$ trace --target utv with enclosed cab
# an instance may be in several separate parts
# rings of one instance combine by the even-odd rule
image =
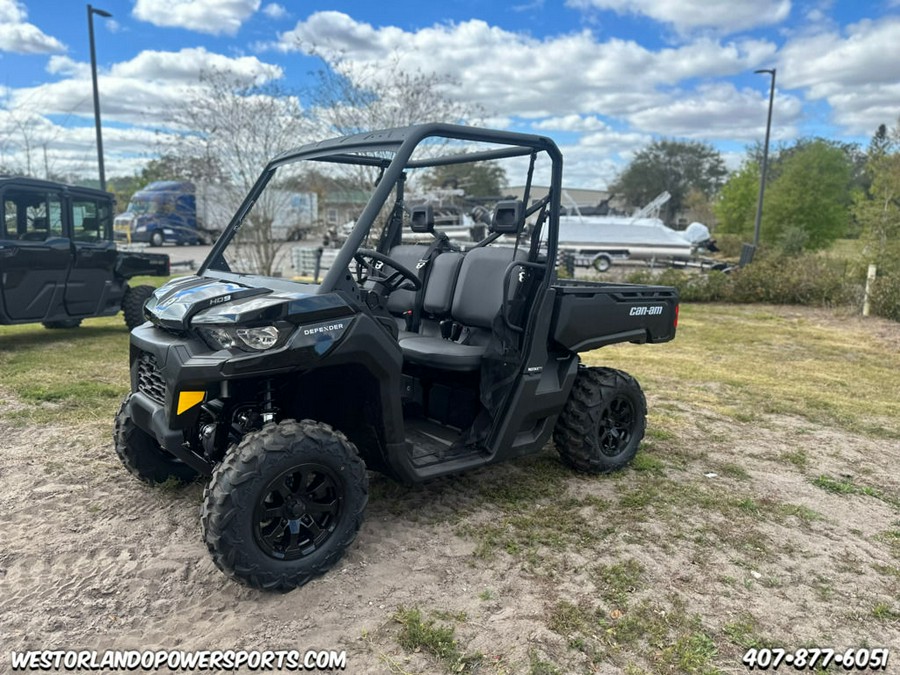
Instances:
[[[208,480],[201,513],[203,536],[216,565],[227,574],[254,587],[284,590],[298,586],[331,567],[353,540],[362,523],[367,500],[367,468],[404,482],[416,483],[540,451],[552,438],[564,462],[583,472],[605,472],[625,466],[635,454],[645,429],[646,400],[635,379],[617,370],[581,366],[579,353],[616,343],[660,343],[675,337],[678,294],[670,287],[564,281],[555,275],[563,157],[554,142],[545,137],[432,123],[350,136],[302,146],[271,161],[196,275],[171,281],[156,291],[144,309],[148,321],[131,333],[131,391],[116,417],[115,448],[128,470],[146,482]],[[373,185],[368,202],[320,285],[291,279],[287,253],[264,255],[279,186],[300,184],[311,173],[344,176]],[[501,199],[494,206],[487,237],[476,243],[455,243],[435,229],[424,176],[447,166],[492,161],[525,185],[520,199]],[[534,187],[537,178],[550,184],[549,190]],[[419,206],[407,206],[415,192]]]
[[[114,315],[122,310],[129,329],[143,323],[143,305],[153,291],[153,286],[129,286],[129,280],[140,275],[169,276],[169,256],[118,249],[113,239],[112,221],[115,203],[111,193],[54,182],[21,177],[0,176],[0,205],[2,212],[0,223],[0,325],[41,323],[47,328],[75,328],[86,318]]]

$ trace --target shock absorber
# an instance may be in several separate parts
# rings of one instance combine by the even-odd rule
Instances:
[[[263,380],[262,389],[262,400],[263,402],[261,416],[264,424],[274,421],[278,410],[274,403],[274,385],[270,377]]]

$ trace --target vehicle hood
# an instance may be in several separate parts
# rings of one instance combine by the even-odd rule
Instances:
[[[282,321],[300,323],[320,318],[325,319],[354,312],[341,298],[334,294],[319,295],[311,292],[276,289],[206,277],[191,276],[173,280],[156,290],[145,306],[145,315],[155,325],[173,331],[185,331],[193,325],[240,325]]]

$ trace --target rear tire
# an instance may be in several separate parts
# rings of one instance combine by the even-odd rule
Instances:
[[[126,325],[131,330],[145,322],[143,311],[144,305],[156,289],[148,285],[140,285],[142,286],[129,287],[126,291],[122,301],[122,308]]]
[[[82,322],[82,319],[66,319],[68,320],[48,321],[41,324],[47,329],[70,329],[79,327]]]
[[[247,434],[216,468],[204,493],[201,520],[204,539],[216,566],[231,578],[255,588],[273,591],[288,591],[300,586],[331,568],[355,539],[363,520],[368,497],[368,480],[364,464],[355,447],[343,434],[322,423],[287,420],[277,424],[268,424],[260,431]]]
[[[115,420],[114,442],[116,453],[128,471],[142,481],[151,485],[157,485],[173,479],[182,484],[186,484],[194,480],[198,475],[196,471],[164,450],[154,438],[136,426],[125,410],[131,395],[129,394],[123,401]]]
[[[631,376],[621,371],[608,368],[592,368],[582,367],[579,371],[568,400],[556,424],[553,436],[556,447],[563,461],[576,470],[588,473],[605,473],[624,468],[634,457],[646,430],[646,400],[638,382]]]

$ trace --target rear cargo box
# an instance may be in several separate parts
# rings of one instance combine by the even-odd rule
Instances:
[[[674,339],[676,324],[677,291],[672,287],[560,280],[553,285],[556,291],[552,333],[553,338],[558,344],[574,352],[586,351],[617,342],[660,343]]]

